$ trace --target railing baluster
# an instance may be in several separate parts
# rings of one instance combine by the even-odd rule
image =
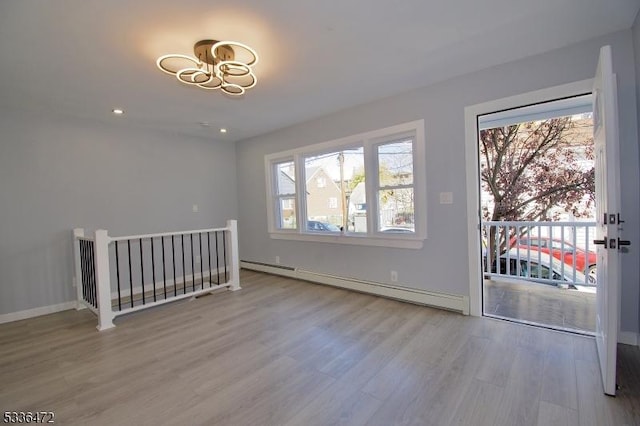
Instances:
[[[195,258],[194,254],[193,239],[193,235],[191,232],[190,237],[190,247],[192,274],[192,291],[195,291],[195,280],[196,282],[195,273],[195,262],[194,264]]]
[[[161,237],[162,255],[162,260],[163,278],[164,298],[165,299],[167,298],[166,277],[166,272],[165,253],[165,249],[164,236]]]
[[[115,244],[115,249],[116,271],[117,290],[118,298],[118,310],[120,311],[122,310],[121,301],[121,292],[120,275],[119,260],[118,241],[116,241]]]
[[[541,245],[542,232],[541,231],[542,229],[540,225],[538,228],[538,256],[538,265],[536,273],[536,277],[538,278],[542,278],[541,275],[541,249],[540,251]]]
[[[589,267],[590,267],[589,262],[590,264],[589,257],[589,232],[590,228],[589,226],[585,226],[585,247],[586,257],[584,273],[586,277],[586,281],[588,281]]]
[[[154,242],[153,238],[150,238],[151,248],[152,271],[153,289],[153,297],[154,303],[156,300],[156,280],[155,265],[154,246]]]
[[[91,266],[92,272],[91,277],[92,287],[94,298],[94,307],[98,308],[97,291],[96,271],[95,262],[95,242],[90,242],[91,251],[90,249],[91,255]],[[111,300],[109,300],[108,302],[110,307]]]
[[[527,271],[527,277],[530,278],[531,276],[531,266],[530,268],[531,262],[531,236],[530,238],[532,228],[528,226],[527,233],[527,266],[528,264]]]
[[[215,233],[216,245],[216,264],[217,268],[216,269],[217,280],[217,285],[220,285],[220,277],[219,258],[218,239],[218,235],[219,231],[216,231]]]
[[[228,231],[222,231],[223,239],[223,250],[224,256],[225,276],[225,281],[223,282],[227,283],[228,281],[227,261],[226,244],[226,232]]]
[[[182,263],[183,283],[183,294],[186,294],[186,275],[185,260],[184,239],[184,234],[181,235],[182,256]]]
[[[144,259],[143,255],[142,238],[139,239],[140,257],[141,278],[142,298],[142,302],[143,306],[146,303],[145,298],[144,276],[144,272],[143,259]]]
[[[87,257],[87,281],[89,297],[89,302],[93,305],[95,305],[93,296],[93,284],[91,278],[92,273],[91,262],[92,260],[91,255],[91,251],[90,253],[91,247],[90,242],[87,242],[87,249],[86,253]]]
[[[80,258],[80,282],[77,284],[82,286],[82,300],[86,300],[85,282],[84,271],[84,243],[83,239],[78,241],[79,246]]]
[[[130,291],[130,304],[132,308],[134,305],[134,301],[133,296],[134,298],[133,285],[132,267],[131,258],[131,240],[127,240],[128,263],[129,267],[129,271]]]
[[[506,274],[507,276],[511,275],[511,259],[508,253],[509,252],[506,253],[507,257],[505,262],[506,266]],[[506,245],[508,240],[509,230],[508,225],[504,225],[502,228],[504,233],[505,243]]]
[[[573,247],[572,260],[572,264],[573,270],[572,279],[574,283],[576,282],[577,278],[576,274],[577,270],[577,248],[578,250],[577,241],[577,226],[574,224],[572,227],[572,243]]]
[[[86,268],[85,264],[86,260],[85,249],[85,243],[84,239],[79,241],[80,253],[81,274],[82,296],[83,300],[87,301],[87,292],[86,281],[87,283],[86,274]]]
[[[173,271],[173,278],[174,296],[178,295],[177,294],[176,270],[175,259],[175,252],[174,235],[171,235],[172,251]]]
[[[91,301],[94,306],[96,306],[96,291],[94,279],[95,275],[95,266],[94,262],[95,260],[92,254],[92,243],[88,241],[88,265],[89,265],[88,269],[89,273],[88,276],[88,280],[90,291],[91,297]]]
[[[207,238],[208,254],[208,258],[209,278],[209,286],[210,288],[212,284],[211,280],[212,276],[211,263],[211,253],[210,236],[210,232],[207,232]]]
[[[203,266],[204,260],[202,254],[202,233],[199,233],[199,239],[200,259],[200,267],[201,275],[200,280],[201,278],[201,289],[204,288],[204,281]]]
[[[565,246],[565,227],[561,225],[560,232],[560,236],[561,240],[560,247],[560,254],[561,260],[560,258],[561,267],[560,265],[561,271],[561,279],[564,279],[565,275]],[[553,249],[554,251],[553,243],[554,245],[553,239],[550,239],[550,245],[551,243],[550,252],[550,259],[551,263],[550,267],[553,268]],[[554,278],[552,273],[550,270],[550,278]]]
[[[84,256],[85,272],[85,281],[86,281],[85,285],[86,289],[85,300],[93,306],[93,302],[91,297],[90,274],[90,269],[89,246],[89,242],[85,240],[84,249],[84,253],[83,258]]]

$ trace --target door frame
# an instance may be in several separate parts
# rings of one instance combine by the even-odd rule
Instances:
[[[478,155],[479,146],[478,141],[478,116],[495,112],[544,102],[557,99],[570,97],[592,92],[593,78],[507,97],[465,107],[465,159],[467,202],[467,219],[469,282],[469,314],[473,316],[482,316],[482,282],[481,247],[479,235],[480,225],[480,186]]]

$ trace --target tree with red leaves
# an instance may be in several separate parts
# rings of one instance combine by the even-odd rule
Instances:
[[[538,221],[557,220],[562,212],[571,213],[575,218],[592,216],[595,199],[595,174],[592,129],[591,119],[574,119],[570,116],[540,121],[528,122],[482,130],[480,132],[480,172],[483,191],[489,195],[489,203],[483,203],[482,215],[484,220],[497,221]],[[501,252],[505,251],[508,236],[500,236]],[[492,235],[488,236],[492,247],[495,240],[495,227],[491,227]],[[494,253],[495,248],[491,247],[490,253]]]

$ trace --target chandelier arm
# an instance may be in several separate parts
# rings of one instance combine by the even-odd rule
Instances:
[[[251,66],[256,65],[259,59],[256,51],[247,45],[239,42],[229,41],[219,41],[211,46],[211,50],[214,60],[217,59],[216,52],[218,48],[225,46],[230,46],[233,52],[233,46],[239,47],[249,52],[252,56],[253,60],[245,64]]]

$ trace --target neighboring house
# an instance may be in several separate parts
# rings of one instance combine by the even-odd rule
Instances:
[[[307,213],[308,219],[326,222],[338,225],[342,224],[342,215],[341,192],[339,186],[328,174],[323,167],[310,167],[306,169]]]
[[[282,170],[278,177],[278,188],[281,193],[285,194],[291,194],[295,193],[295,179],[291,175],[286,172]],[[296,217],[295,210],[295,199],[286,199],[282,201],[282,216],[284,221],[290,224],[295,224]]]

